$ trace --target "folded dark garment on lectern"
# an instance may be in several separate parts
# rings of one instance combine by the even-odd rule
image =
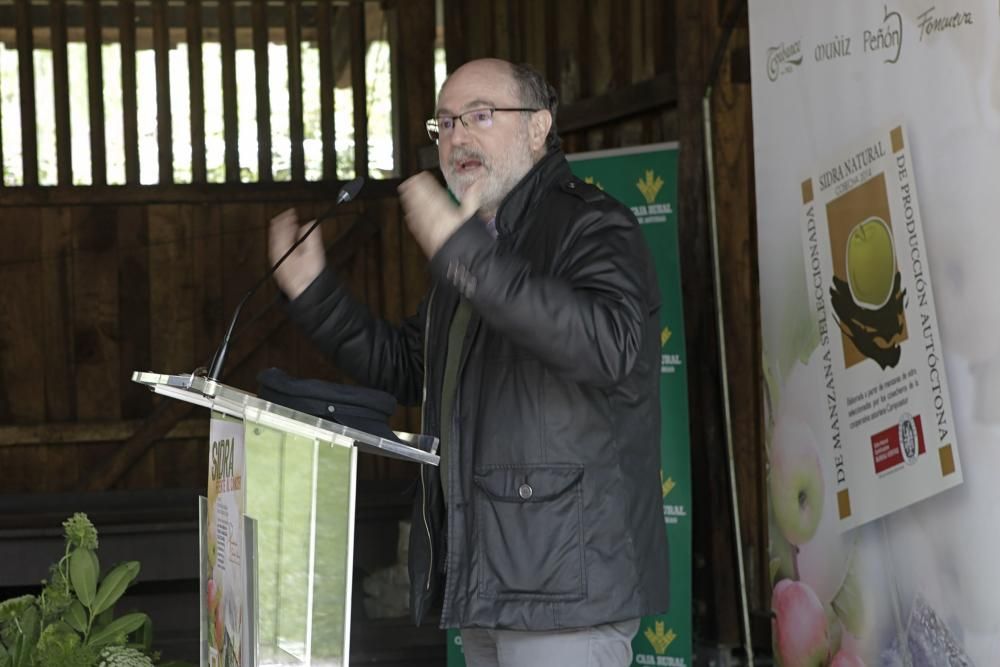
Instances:
[[[319,417],[390,440],[402,442],[390,428],[388,422],[396,407],[396,398],[387,392],[365,387],[339,384],[317,379],[294,378],[278,368],[268,368],[258,374],[258,397],[276,404]]]

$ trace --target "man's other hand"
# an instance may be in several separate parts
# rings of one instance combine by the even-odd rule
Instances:
[[[466,192],[461,206],[456,206],[446,191],[430,173],[422,172],[401,183],[398,189],[407,226],[428,258],[432,258],[449,237],[467,220],[475,214],[479,207],[478,183],[471,185]]]
[[[294,300],[316,279],[325,267],[325,251],[320,230],[316,229],[284,262],[277,270],[274,275],[275,280],[281,290],[289,299]],[[295,209],[288,209],[271,219],[269,230],[269,258],[272,265],[277,262],[294,243],[308,229],[312,221],[300,225]]]

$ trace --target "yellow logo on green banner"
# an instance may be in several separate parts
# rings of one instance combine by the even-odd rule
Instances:
[[[664,498],[675,488],[676,484],[671,477],[663,479],[663,474],[662,469],[660,474],[661,480],[662,495]]]
[[[655,632],[653,627],[647,627],[644,634],[656,653],[659,655],[663,655],[671,643],[675,640],[677,636],[672,629],[665,631],[665,623],[662,621],[655,621]]]
[[[647,204],[653,204],[657,195],[664,184],[663,178],[655,176],[653,170],[645,170],[645,177],[637,182],[636,186],[644,197]]]

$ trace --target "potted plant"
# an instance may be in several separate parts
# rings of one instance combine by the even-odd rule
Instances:
[[[127,561],[114,566],[102,576],[97,552],[98,532],[85,513],[76,513],[62,524],[65,530],[65,551],[63,557],[50,567],[50,579],[43,581],[39,595],[25,595],[0,602],[0,667],[175,667],[181,667],[187,663],[159,661],[159,656],[152,652],[152,626],[147,614],[136,612],[114,617],[114,606],[140,572],[139,561]]]

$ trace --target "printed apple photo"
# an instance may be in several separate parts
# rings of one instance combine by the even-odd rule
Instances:
[[[875,665],[873,651],[865,650],[867,596],[858,574],[858,562],[862,556],[853,535],[840,533],[828,482],[833,471],[826,471],[821,450],[822,407],[816,399],[815,372],[822,360],[816,347],[806,363],[795,362],[780,390],[769,375],[766,384],[768,416],[768,485],[772,634],[775,662],[783,667],[857,667]]]

